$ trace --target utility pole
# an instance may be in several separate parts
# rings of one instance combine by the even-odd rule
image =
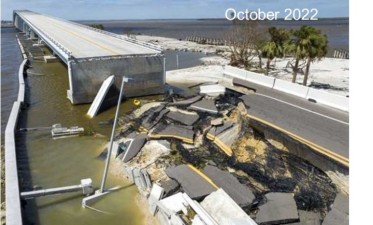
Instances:
[[[100,192],[103,193],[104,193],[105,189],[105,184],[107,177],[108,170],[109,166],[110,160],[113,144],[115,131],[117,123],[120,105],[122,99],[122,95],[123,91],[124,83],[126,83],[132,78],[128,78],[124,76],[123,75],[122,79],[119,97],[118,98],[117,106],[115,115],[114,122],[111,135],[110,142],[110,146],[107,155],[104,171],[101,183]]]
[[[179,69],[179,57],[177,53],[176,55],[176,61],[177,69]]]

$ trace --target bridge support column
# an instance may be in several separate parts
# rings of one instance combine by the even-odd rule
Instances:
[[[25,34],[27,38],[30,38],[30,34],[31,28],[30,29],[27,25],[26,27],[26,31]]]
[[[35,32],[32,30],[30,30],[30,39],[36,39],[37,38]]]

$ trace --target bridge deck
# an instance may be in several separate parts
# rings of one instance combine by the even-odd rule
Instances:
[[[25,11],[17,13],[20,14],[36,27],[58,42],[67,49],[72,52],[72,56],[76,58],[83,58],[107,56],[120,55],[127,55],[156,54],[161,52],[143,46],[113,37],[90,29],[83,26],[80,26],[74,23],[67,21],[32,12]]]

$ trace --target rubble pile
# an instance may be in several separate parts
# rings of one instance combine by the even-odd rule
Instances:
[[[121,159],[126,159],[126,171],[132,171],[137,168],[146,169],[152,182],[162,187],[163,198],[168,197],[173,201],[177,199],[185,202],[185,197],[175,195],[182,192],[194,201],[201,202],[205,197],[222,188],[226,194],[253,219],[260,224],[283,224],[301,222],[313,220],[321,222],[329,210],[336,196],[336,187],[325,173],[306,161],[290,153],[277,148],[260,133],[250,126],[250,119],[245,116],[246,110],[239,97],[243,95],[228,89],[224,93],[216,96],[199,95],[185,99],[178,96],[168,97],[168,101],[146,104],[121,120],[122,127],[121,132],[117,137],[117,143],[125,143],[129,140],[137,144],[122,147]],[[151,193],[149,188],[144,194]]]

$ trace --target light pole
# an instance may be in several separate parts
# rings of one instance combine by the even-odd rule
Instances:
[[[123,75],[122,79],[119,97],[118,98],[117,106],[115,115],[114,122],[111,135],[110,142],[109,150],[108,151],[105,166],[101,183],[100,192],[103,193],[104,193],[105,189],[105,184],[107,177],[108,170],[109,166],[112,149],[113,145],[115,130],[116,128],[119,111],[120,105],[122,99],[122,95],[123,91],[124,83],[126,83],[132,78],[128,78],[124,76]]]

